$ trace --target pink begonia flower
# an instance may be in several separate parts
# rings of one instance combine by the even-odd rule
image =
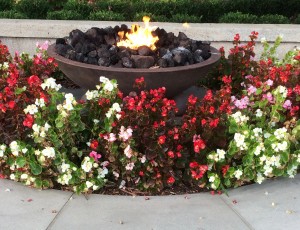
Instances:
[[[240,109],[244,109],[248,107],[247,106],[249,103],[249,98],[247,96],[243,97],[243,98],[239,100],[235,100],[234,103],[235,106]]]
[[[254,94],[257,90],[257,88],[252,85],[249,85],[251,86],[247,89],[248,95]]]
[[[131,128],[127,128],[127,129],[126,131],[124,126],[121,126],[120,132],[119,134],[119,138],[123,141],[127,141],[132,135],[133,130]]]
[[[125,168],[127,170],[132,171],[133,167],[134,169],[135,164],[132,162],[130,163],[128,163]]]
[[[283,108],[287,109],[287,110],[291,109],[292,103],[290,100],[286,100],[283,105]]]
[[[109,164],[109,162],[107,161],[105,161],[101,163],[102,168],[103,167],[107,167]]]
[[[266,98],[270,103],[274,103],[273,96],[269,91],[267,94],[263,94],[263,98]]]
[[[97,162],[99,161],[97,160],[101,158],[101,154],[96,153],[98,152],[92,151],[91,151],[89,155],[89,156],[95,160]]]
[[[40,49],[41,50],[47,50],[49,45],[49,41],[45,41],[41,46],[38,41],[36,44],[36,47]]]
[[[110,142],[114,142],[116,139],[116,135],[113,133],[108,134],[110,135],[104,135],[103,138],[108,141]]]
[[[245,79],[252,79],[254,77],[252,75],[249,75],[245,76]]]
[[[266,83],[268,86],[272,86],[273,85],[273,81],[270,79],[266,81]]]
[[[129,144],[124,150],[124,154],[125,154],[127,158],[131,158],[132,156],[132,150]]]

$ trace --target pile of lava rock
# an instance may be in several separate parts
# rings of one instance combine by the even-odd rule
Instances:
[[[187,37],[183,32],[179,32],[178,36],[176,36],[171,32],[167,32],[163,29],[158,28],[152,32],[153,36],[158,36],[159,40],[155,44],[156,48],[155,52],[146,46],[141,46],[136,50],[116,45],[119,40],[118,32],[123,31],[125,35],[127,31],[130,32],[129,26],[122,24],[124,25],[104,28],[98,28],[94,27],[86,31],[85,33],[78,29],[71,31],[68,37],[56,39],[56,53],[68,59],[89,64],[99,65],[100,66],[122,68],[162,68],[178,66],[184,66],[202,62],[210,57],[210,43],[208,42],[194,40]]]

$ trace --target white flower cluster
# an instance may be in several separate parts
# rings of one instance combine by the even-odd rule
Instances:
[[[272,176],[273,168],[274,166],[278,168],[281,167],[280,160],[281,159],[280,155],[276,156],[274,155],[270,157],[265,155],[264,154],[261,158],[260,156],[260,163],[263,164],[264,174],[266,176]]]
[[[43,152],[41,152],[44,157],[51,158],[55,158],[55,149],[52,147],[46,147],[46,148],[41,151]]]
[[[275,130],[274,134],[276,138],[276,139],[281,140],[281,139],[285,139],[287,135],[287,130],[284,126],[283,128],[278,128],[280,129]]]
[[[241,115],[243,114],[239,111],[238,111],[230,116],[233,118],[234,118],[235,122],[238,124],[242,124],[248,121],[249,119],[249,117],[244,115]]]
[[[65,94],[65,101],[63,107],[65,109],[68,111],[70,111],[74,109],[73,105],[76,105],[77,103],[77,102],[74,97],[73,94],[69,93],[67,94]]]
[[[121,108],[119,104],[118,103],[114,103],[107,113],[106,112],[106,117],[109,118],[116,112],[117,114],[116,113],[116,118],[119,119],[121,118],[121,113],[120,115],[121,109]]]
[[[35,105],[42,108],[43,107],[45,106],[45,102],[43,98],[38,99],[38,97],[35,102]]]
[[[218,177],[218,175],[216,174],[211,174],[209,177],[209,182],[211,183],[210,186],[211,188],[215,190],[216,188],[217,190],[216,184],[215,186],[215,182]]]
[[[131,163],[128,163],[125,167],[126,170],[131,171],[132,171],[135,165],[133,162],[129,162]]]
[[[84,171],[88,173],[89,172],[90,172],[93,166],[92,162],[90,157],[85,157],[82,163],[81,167]]]
[[[256,111],[256,115],[255,113],[256,117],[262,117],[263,113],[262,110],[258,109]]]
[[[43,90],[48,89],[55,89],[57,92],[62,86],[60,84],[56,84],[56,80],[55,79],[50,77],[50,78],[45,79],[44,81],[45,82],[41,84],[41,86]]]
[[[237,177],[235,178],[239,180],[242,175],[243,175],[243,171],[239,169],[238,169],[234,172],[234,176]]]
[[[18,156],[20,151],[20,148],[17,142],[16,141],[12,141],[9,146],[12,154],[15,156]]]
[[[8,62],[3,62],[3,64],[0,63],[0,69],[5,70],[9,68],[9,66]]]
[[[45,138],[46,136],[47,131],[48,131],[51,126],[46,122],[44,126],[36,125],[38,124],[33,124],[32,128],[34,132],[33,135],[33,136],[38,137],[40,137]]]
[[[30,105],[29,105],[23,110],[25,114],[29,114],[28,113],[32,115],[33,115],[38,112],[38,108],[36,104],[32,104]]]
[[[85,94],[87,100],[92,100],[98,98],[99,98],[100,94],[99,94],[98,90],[91,90],[93,91],[88,90]]]
[[[235,143],[236,141],[236,146],[241,150],[247,150],[248,148],[245,142],[245,137],[244,135],[239,133],[235,133],[234,137]]]
[[[0,157],[3,157],[6,150],[6,145],[2,144],[1,146],[0,144]]]
[[[263,152],[265,151],[265,147],[263,142],[259,142],[259,143],[258,147],[257,145],[254,151],[254,155],[258,156],[259,155]]]
[[[34,181],[35,183],[36,178],[34,177],[32,177],[25,173],[24,173],[20,175],[20,180],[26,183],[24,184],[27,186],[28,186],[32,184]],[[14,174],[11,174],[10,177],[10,179],[15,180],[16,180],[16,178]]]
[[[58,180],[56,181],[59,183],[63,185],[68,185],[70,180],[72,179],[72,173],[73,171],[77,171],[77,168],[75,167],[71,167],[71,165],[66,163],[64,162],[66,161],[63,161],[60,167],[61,168],[61,172],[64,173],[63,175],[59,176]]]
[[[111,92],[112,90],[113,92],[113,89],[117,87],[117,84],[116,83],[112,83],[109,79],[103,76],[100,76],[99,80],[103,83],[103,90]]]
[[[274,93],[275,95],[279,93],[284,97],[282,98],[286,98],[287,96],[287,92],[288,92],[286,87],[281,85],[280,85],[275,89]]]
[[[283,151],[287,150],[288,146],[288,143],[285,141],[281,142],[283,143],[278,142],[274,143],[271,144],[272,149],[276,152]]]
[[[225,159],[225,154],[227,153],[223,150],[219,149],[217,149],[217,151],[213,153],[208,155],[208,159],[210,159],[216,162],[221,161]]]
[[[297,173],[297,168],[298,167],[294,166],[288,170],[287,173],[289,176],[289,178],[294,178],[294,177]]]
[[[256,182],[259,184],[261,184],[265,179],[262,175],[261,173],[257,173]]]

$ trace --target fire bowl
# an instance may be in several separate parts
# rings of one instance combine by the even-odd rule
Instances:
[[[98,65],[87,64],[71,60],[59,55],[55,52],[55,44],[51,44],[48,49],[48,55],[55,58],[58,64],[60,69],[68,78],[81,87],[85,89],[95,89],[95,86],[99,84],[99,77],[104,76],[110,79],[116,79],[118,83],[118,88],[127,96],[133,89],[134,80],[143,76],[146,84],[146,89],[156,89],[160,87],[166,87],[166,95],[168,98],[172,98],[188,88],[194,85],[199,79],[204,78],[211,69],[219,60],[221,56],[218,50],[213,47],[210,47],[211,57],[200,63],[186,66],[182,66],[163,68],[137,69],[133,69],[97,66]]]

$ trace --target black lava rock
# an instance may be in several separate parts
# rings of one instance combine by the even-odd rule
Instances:
[[[122,60],[122,65],[127,68],[133,68],[133,64],[132,60],[128,57],[123,57]]]
[[[140,46],[138,49],[138,54],[142,56],[147,56],[151,54],[151,49],[147,46]]]
[[[140,68],[144,69],[149,68],[154,65],[154,58],[151,56],[132,55],[132,57],[134,64],[136,68]]]

